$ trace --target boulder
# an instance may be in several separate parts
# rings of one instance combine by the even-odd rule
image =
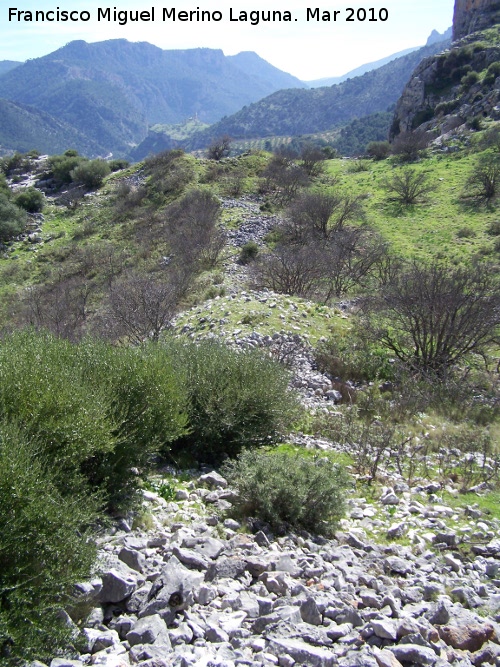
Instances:
[[[439,636],[446,644],[456,649],[467,650],[471,652],[477,651],[487,642],[492,639],[495,634],[493,626],[487,623],[482,624],[471,624],[458,626],[446,625],[439,628]]]

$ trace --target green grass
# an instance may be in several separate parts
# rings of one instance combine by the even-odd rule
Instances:
[[[500,491],[492,491],[482,495],[471,493],[461,494],[457,496],[446,493],[444,497],[447,505],[457,509],[464,509],[468,506],[475,506],[485,514],[485,519],[500,519]]]
[[[175,331],[201,336],[211,333],[221,335],[225,333],[236,338],[243,338],[255,331],[262,335],[272,335],[276,333],[297,334],[308,340],[314,346],[322,336],[327,336],[332,326],[347,326],[347,322],[342,321],[347,317],[337,310],[298,298],[281,295],[270,294],[264,304],[253,292],[249,291],[234,298],[230,296],[209,300],[180,314],[175,322]]]
[[[498,208],[473,208],[467,205],[462,198],[469,175],[479,155],[461,152],[449,155],[435,155],[422,160],[411,168],[428,173],[430,180],[436,187],[435,191],[428,194],[425,203],[401,208],[388,201],[389,195],[384,188],[384,181],[391,178],[392,174],[401,167],[392,159],[378,162],[364,161],[368,167],[367,171],[354,171],[352,161],[333,160],[328,163],[328,171],[331,176],[338,177],[341,185],[351,193],[365,196],[366,223],[376,228],[391,245],[395,253],[407,258],[432,259],[447,259],[453,262],[467,261],[475,253],[494,254],[494,238],[487,233],[488,226],[499,218]],[[464,237],[460,232],[464,229],[470,230],[471,234]]]

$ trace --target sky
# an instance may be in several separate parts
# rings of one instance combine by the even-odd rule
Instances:
[[[454,0],[343,0],[316,5],[314,0],[253,0],[247,3],[240,0],[167,0],[158,5],[154,0],[118,0],[114,3],[101,0],[0,0],[0,60],[24,60],[45,55],[76,39],[92,42],[121,38],[134,42],[146,41],[165,49],[185,49],[203,47],[222,49],[227,56],[243,51],[253,51],[276,67],[306,81],[325,77],[341,75],[363,64],[377,60],[410,47],[424,45],[433,28],[443,33],[452,23]],[[9,10],[45,12],[56,9],[90,13],[90,21],[42,22],[17,20],[26,16],[13,12],[9,22]],[[114,8],[123,12],[150,11],[155,6],[155,21],[128,22],[125,26],[113,21],[97,20],[98,9]],[[163,8],[191,11],[197,9],[221,13],[222,21],[162,21]],[[251,11],[263,13],[270,11],[290,11],[291,21],[261,21],[256,25],[240,20],[230,20],[232,8],[232,18],[239,18],[242,11],[249,17]],[[330,21],[307,20],[307,8],[330,13]],[[365,21],[346,21],[350,14],[349,7],[355,9],[354,18],[366,15]]]

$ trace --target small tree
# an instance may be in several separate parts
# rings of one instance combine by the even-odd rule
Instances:
[[[386,191],[393,195],[393,200],[405,206],[416,204],[422,201],[425,195],[435,190],[435,185],[430,183],[428,173],[407,167],[396,172],[391,178],[386,180],[383,184]]]
[[[9,200],[8,196],[0,192],[0,242],[7,241],[21,233],[26,225],[26,212],[17,206]]]
[[[399,134],[394,140],[392,144],[392,150],[393,154],[399,157],[402,162],[415,162],[420,156],[422,152],[428,147],[430,139],[428,134],[422,130],[416,130]]]
[[[45,197],[41,191],[33,187],[27,187],[16,195],[15,200],[16,205],[30,213],[37,213],[42,211],[45,204]]]
[[[485,156],[479,160],[469,177],[467,187],[469,188],[465,196],[487,204],[491,203],[497,196],[500,185],[500,160],[495,156]]]
[[[231,138],[227,135],[223,135],[223,136],[216,138],[210,145],[207,151],[207,157],[212,160],[219,161],[225,157],[229,155],[231,147]]]
[[[397,273],[383,289],[380,297],[367,302],[365,307],[369,317],[367,323],[375,338],[387,346],[389,350],[411,370],[443,377],[452,366],[463,361],[471,353],[485,356],[488,346],[496,340],[500,318],[500,294],[496,274],[492,267],[477,265],[466,268],[451,268],[441,265],[426,266],[415,263]]]
[[[388,141],[371,141],[367,146],[366,151],[368,155],[377,161],[385,159],[389,156],[390,152],[390,145]]]
[[[96,160],[86,161],[82,162],[71,171],[72,180],[75,182],[84,184],[89,189],[95,189],[101,186],[106,176],[110,174],[111,170],[107,162],[103,160],[98,159]]]

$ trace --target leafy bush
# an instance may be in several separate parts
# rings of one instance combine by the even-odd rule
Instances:
[[[356,331],[351,330],[348,335],[333,334],[325,341],[319,344],[316,353],[316,361],[319,369],[342,381],[367,382],[392,379],[393,369],[389,361],[389,355],[386,349],[370,342]]]
[[[97,160],[83,161],[74,168],[70,173],[71,177],[74,182],[81,183],[91,190],[101,186],[105,177],[109,175],[111,171],[110,166],[104,160],[96,159]]]
[[[95,499],[78,495],[62,496],[51,476],[54,466],[41,455],[43,443],[23,437],[17,428],[1,424],[0,432],[0,546],[0,661],[7,664],[20,664],[21,660],[45,659],[49,661],[56,651],[68,645],[71,630],[61,622],[60,610],[66,606],[75,583],[90,576],[96,551],[87,526],[95,520],[98,508]]]
[[[115,348],[107,344],[88,341],[78,347],[79,355],[83,368],[83,381],[91,386],[99,386],[108,397],[106,415],[114,422],[114,447],[110,450],[102,450],[85,463],[84,470],[92,485],[105,489],[110,505],[119,507],[129,504],[139,483],[139,478],[131,469],[136,468],[145,473],[150,469],[154,456],[160,449],[166,451],[170,443],[185,433],[187,424],[187,407],[186,380],[182,365],[178,363],[176,346],[160,346],[152,344],[139,348]]]
[[[87,341],[77,346],[48,334],[24,331],[4,340],[0,346],[0,420],[15,421],[26,436],[39,442],[40,454],[53,464],[58,488],[65,496],[83,488],[98,488],[103,490],[108,507],[117,508],[129,503],[139,482],[133,467],[145,472],[158,449],[183,433],[186,421],[185,400],[182,380],[167,349],[151,348],[138,349],[114,348],[107,344]]]
[[[122,158],[118,158],[108,162],[109,167],[112,173],[113,172],[119,171],[125,169],[130,166],[130,164],[126,159]]]
[[[248,264],[253,261],[257,257],[259,250],[257,243],[254,241],[249,241],[242,246],[239,257],[239,263],[244,265]]]
[[[461,85],[462,83],[463,88],[467,90],[475,84],[480,80],[480,77],[478,73],[474,71],[471,71],[466,74],[461,80]]]
[[[222,473],[238,490],[238,499],[235,507],[241,514],[262,519],[278,530],[288,527],[329,535],[333,533],[339,520],[343,516],[345,507],[345,493],[349,483],[344,469],[325,458],[309,458],[283,452],[263,452],[244,450],[236,460],[227,462],[222,469]]]
[[[495,81],[498,76],[500,76],[500,61],[496,61],[491,63],[488,68],[485,76],[482,82],[487,85],[492,85]]]
[[[371,141],[367,146],[366,150],[367,154],[375,160],[379,161],[385,159],[389,156],[390,152],[390,145],[388,141]]]
[[[15,204],[19,207],[30,213],[37,213],[42,211],[45,203],[45,197],[41,191],[33,187],[30,187],[23,190],[16,195],[15,200]]]
[[[245,447],[256,447],[276,442],[286,432],[297,413],[297,402],[295,396],[288,389],[289,375],[285,368],[254,350],[237,352],[222,344],[212,341],[203,341],[198,344],[188,343],[179,346],[177,353],[179,366],[186,368],[187,378],[186,384],[189,394],[189,434],[172,445],[174,453],[187,448],[194,457],[206,462],[222,460],[226,456],[235,456]]]
[[[76,151],[66,151],[65,155],[55,155],[50,157],[48,161],[53,177],[58,184],[68,184],[72,182],[72,177],[71,172],[81,163],[86,159],[77,155]]]
[[[9,240],[22,232],[26,223],[26,212],[24,211],[9,200],[8,196],[0,192],[0,242]]]

